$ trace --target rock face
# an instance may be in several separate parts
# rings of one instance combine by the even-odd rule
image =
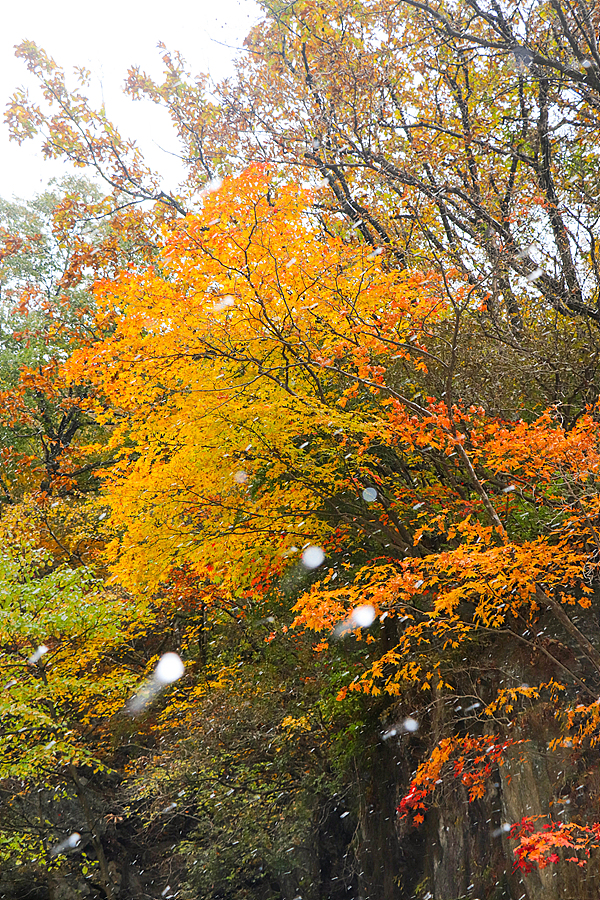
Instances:
[[[600,895],[600,862],[593,856],[583,868],[568,862],[533,870],[528,874],[514,871],[514,842],[508,839],[508,826],[526,816],[549,816],[556,821],[567,820],[572,815],[582,822],[597,816],[592,799],[598,796],[598,776],[587,761],[578,760],[566,751],[549,753],[543,721],[534,722],[536,737],[515,748],[490,784],[484,798],[470,803],[465,788],[458,782],[443,785],[421,829],[408,828],[394,813],[405,783],[394,775],[402,768],[401,748],[382,747],[364,795],[356,854],[361,865],[357,900],[480,900],[596,900]]]
[[[600,779],[593,760],[567,750],[548,752],[548,743],[552,736],[552,717],[539,712],[520,728],[519,737],[535,736],[514,747],[490,782],[483,798],[470,802],[463,783],[450,777],[437,790],[424,823],[416,829],[396,811],[417,761],[423,757],[425,736],[405,736],[386,741],[375,739],[341,794],[314,796],[305,816],[281,824],[270,861],[243,884],[229,877],[237,856],[231,856],[216,883],[210,884],[210,897],[225,900],[437,900],[596,900],[600,895],[600,864],[593,855],[584,868],[568,861],[526,874],[513,871],[513,841],[508,840],[508,826],[527,816],[551,816],[556,822],[574,817],[581,822],[597,820],[596,799],[600,793]],[[133,816],[104,831],[103,838],[115,900],[157,900],[166,895],[186,900],[202,900],[206,896],[190,879],[199,839],[192,826],[177,818],[152,840]],[[82,879],[76,869],[50,872],[24,866],[0,871],[0,900],[75,900],[107,896],[98,879]],[[73,798],[66,798],[66,807],[76,820]],[[240,857],[248,848],[239,847]]]

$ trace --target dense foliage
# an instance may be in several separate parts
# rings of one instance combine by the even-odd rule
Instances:
[[[198,896],[242,898],[366,896],[444,896],[422,858],[413,866],[384,858],[382,882],[366,872],[370,814],[385,820],[407,859],[424,828],[434,835],[452,793],[482,807],[505,791],[488,833],[501,836],[508,874],[477,874],[479,896],[534,896],[533,869],[584,864],[600,843],[600,823],[591,806],[558,807],[578,777],[591,782],[599,728],[600,429],[598,207],[599,12],[594,3],[514,3],[300,0],[263,4],[264,19],[251,33],[235,78],[218,85],[188,75],[184,61],[165,50],[163,83],[131,69],[126,90],[167,106],[181,140],[189,175],[178,196],[165,193],[141,154],[85,96],[86,73],[73,91],[58,65],[30,41],[17,48],[41,89],[39,102],[18,91],[6,115],[15,140],[42,136],[45,152],[88,168],[104,190],[71,179],[29,205],[2,204],[2,297],[2,479],[1,656],[7,680],[0,707],[3,858],[8,868],[34,867],[53,896]],[[536,755],[559,760],[561,776],[538,809],[518,817],[507,799],[512,778]],[[389,781],[397,796],[372,801],[383,752],[400,767]],[[186,667],[182,678],[159,675],[167,653],[177,653]]]

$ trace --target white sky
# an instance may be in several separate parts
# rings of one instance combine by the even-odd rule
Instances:
[[[104,0],[100,3],[85,3],[80,0],[14,0],[3,9],[0,42],[0,197],[31,197],[42,190],[50,178],[66,172],[84,174],[84,170],[77,170],[42,158],[38,141],[27,141],[20,146],[8,140],[7,127],[3,123],[5,105],[18,86],[33,87],[34,80],[27,71],[24,62],[14,58],[14,46],[24,40],[35,41],[69,73],[76,64],[90,69],[98,95],[103,95],[108,116],[115,121],[123,135],[137,139],[149,163],[165,176],[164,190],[174,189],[180,178],[180,170],[175,159],[164,151],[176,152],[177,142],[167,115],[149,102],[132,102],[123,96],[120,89],[130,65],[138,65],[153,77],[160,77],[162,63],[156,45],[160,40],[171,50],[180,50],[192,73],[208,72],[217,80],[232,73],[231,61],[253,23],[260,18],[260,9],[254,0],[131,0]]]

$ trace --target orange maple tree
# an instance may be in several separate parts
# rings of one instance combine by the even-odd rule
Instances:
[[[598,413],[592,406],[568,429],[555,408],[526,420],[504,421],[455,395],[453,377],[463,321],[474,301],[458,270],[441,278],[398,269],[359,243],[323,233],[311,215],[312,193],[255,166],[207,197],[201,214],[164,226],[159,251],[151,266],[124,270],[118,277],[97,281],[95,291],[100,316],[110,315],[116,326],[109,338],[73,355],[70,376],[90,378],[103,398],[97,412],[121,458],[105,480],[105,500],[112,508],[114,573],[131,591],[154,592],[177,570],[192,572],[206,607],[265,611],[264,603],[305,544],[321,545],[330,563],[295,604],[296,624],[323,634],[367,603],[397,640],[343,690],[400,697],[410,688],[452,697],[461,693],[455,654],[479,642],[524,646],[549,666],[551,677],[536,687],[515,683],[482,692],[479,733],[444,737],[402,801],[407,809],[434,789],[439,760],[457,754],[454,771],[475,797],[513,739],[488,734],[487,721],[508,728],[520,703],[581,693],[591,699],[600,670],[600,655],[579,623],[592,608],[598,556],[596,480],[600,463]],[[571,664],[559,647],[574,647],[579,661]],[[436,380],[445,387],[443,398],[429,393]],[[439,332],[453,336],[440,347]]]

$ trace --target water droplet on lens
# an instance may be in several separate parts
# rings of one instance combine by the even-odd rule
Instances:
[[[34,665],[41,659],[41,657],[47,653],[49,648],[44,645],[40,645],[34,653],[30,656],[28,660],[29,664]]]
[[[212,193],[218,191],[221,187],[223,183],[222,179],[218,177],[214,177],[206,184],[205,189],[207,192]]]
[[[154,671],[154,679],[161,684],[169,684],[174,682],[180,678],[184,673],[185,669],[184,665],[177,653],[170,652],[163,655],[159,661]]]
[[[219,300],[214,303],[214,310],[218,312],[222,311],[227,308],[235,305],[235,298],[230,295],[226,295]]]
[[[525,280],[529,282],[537,280],[543,273],[543,270],[538,267],[525,276]]]
[[[302,555],[302,563],[306,568],[311,569],[317,568],[324,562],[325,554],[323,550],[319,546],[309,545],[304,551]]]
[[[81,834],[74,832],[64,840],[52,848],[52,855],[57,855],[77,847],[81,841]]]
[[[375,608],[371,605],[364,605],[358,607],[353,610],[349,618],[350,627],[359,627],[364,628],[368,627],[373,623],[375,616]]]

